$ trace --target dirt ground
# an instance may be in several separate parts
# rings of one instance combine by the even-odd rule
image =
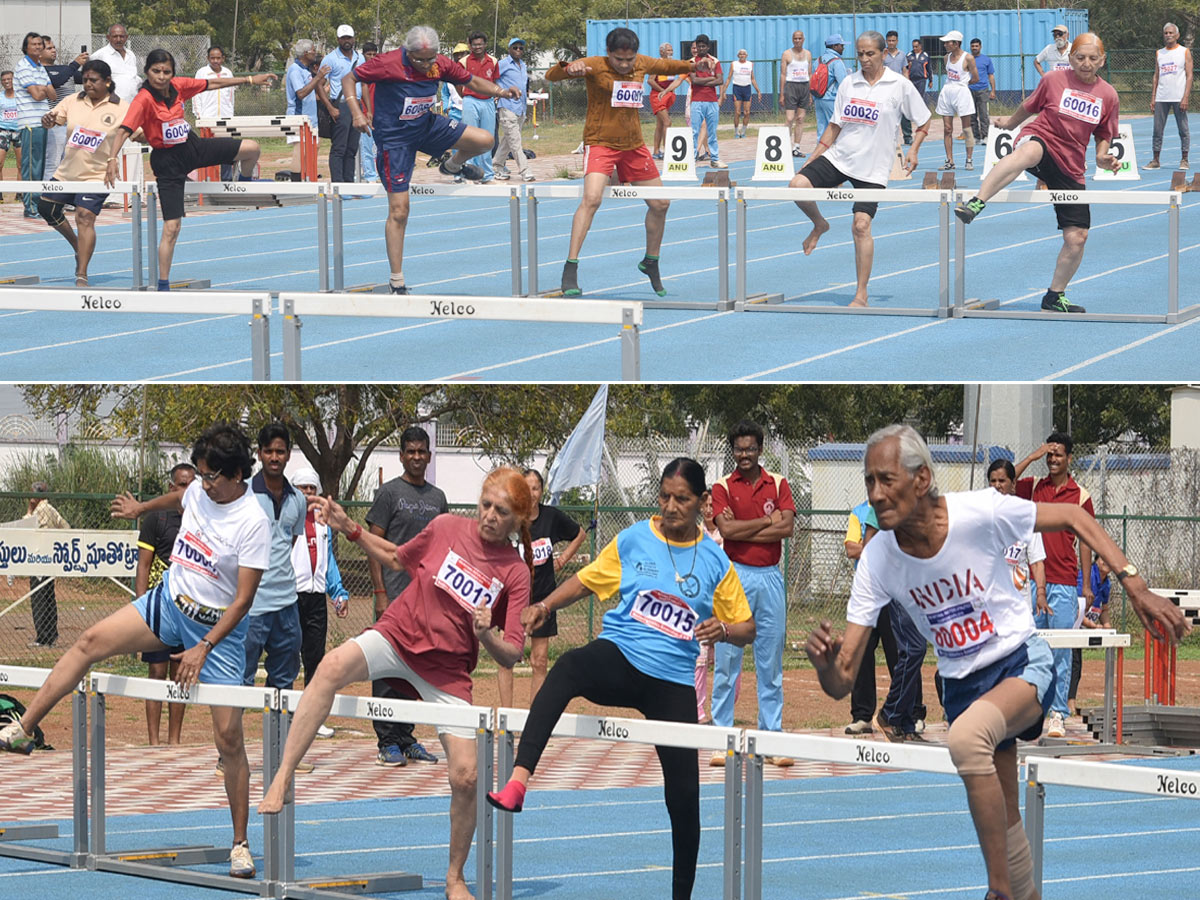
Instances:
[[[807,665],[784,670],[785,730],[839,730],[849,722],[849,699],[834,701],[821,691],[814,672]],[[139,746],[148,743],[143,702],[124,698],[111,698],[107,704],[109,746]],[[1177,705],[1200,706],[1200,660],[1179,660],[1177,682]],[[1085,658],[1079,693],[1082,708],[1099,704],[1103,695],[1104,660]],[[71,747],[70,701],[63,701],[42,724],[48,741],[59,750]],[[755,728],[757,721],[754,672],[744,672],[741,692],[735,707],[735,725]],[[184,744],[205,745],[212,743],[210,717],[201,709],[190,709],[186,715],[183,732]],[[499,706],[496,670],[481,665],[475,676],[475,704],[485,706]],[[1143,701],[1142,661],[1128,660],[1125,667],[1125,705],[1137,705]],[[333,718],[329,722],[338,729],[335,739],[366,740],[374,737],[365,721]],[[934,667],[925,665],[923,683],[930,724],[944,721],[933,684]],[[528,667],[517,667],[515,680],[516,706],[527,706],[530,680]],[[244,718],[246,738],[250,740],[261,738],[262,717],[250,712]],[[886,667],[877,667],[877,685],[881,704],[889,682]],[[597,714],[601,709],[579,699],[568,709],[572,713]],[[417,737],[434,741],[433,728],[417,726]],[[367,685],[352,685],[345,693],[366,694]],[[13,695],[27,702],[32,692],[13,690]],[[167,725],[165,709],[162,718],[162,733],[165,739]],[[622,714],[637,717],[637,713],[630,711]]]

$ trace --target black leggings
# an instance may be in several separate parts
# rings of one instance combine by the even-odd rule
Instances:
[[[634,708],[650,719],[696,724],[698,718],[694,684],[683,685],[648,676],[632,666],[612,641],[600,639],[562,655],[551,669],[533,704],[516,754],[516,764],[534,772],[553,729],[571,699],[581,696],[599,706]],[[672,900],[690,899],[695,877],[700,838],[698,757],[696,750],[656,746],[664,779],[664,796],[672,828],[673,859]]]

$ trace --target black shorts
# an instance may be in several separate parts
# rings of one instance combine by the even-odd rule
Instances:
[[[79,209],[87,210],[98,217],[108,196],[107,192],[103,193],[42,193],[39,197],[39,211],[50,225],[56,227],[66,221],[65,206],[72,205]],[[98,187],[103,187],[103,183],[98,183]],[[51,181],[57,181],[52,177]]]
[[[141,657],[142,661],[148,664],[164,663],[168,663],[172,654],[184,652],[185,648],[181,646],[177,646],[158,651],[142,652]]]
[[[815,188],[830,188],[837,187],[849,180],[853,188],[874,189],[886,188],[886,185],[857,180],[843,173],[824,157],[821,156],[809,162],[800,172]],[[877,212],[878,202],[855,202],[851,208],[854,213],[864,213],[873,219]]]
[[[529,635],[532,638],[548,638],[557,636],[558,632],[557,617],[557,610],[551,610],[547,619],[540,627],[530,632]]]
[[[1037,142],[1043,149],[1042,159],[1037,165],[1027,170],[1030,174],[1044,182],[1049,190],[1056,191],[1086,191],[1086,185],[1076,181],[1063,172],[1043,140],[1035,136],[1030,139]],[[1054,204],[1059,230],[1069,227],[1090,228],[1090,206],[1086,204]]]
[[[184,188],[189,173],[200,168],[231,164],[240,150],[242,141],[237,138],[199,138],[194,132],[189,134],[185,143],[169,148],[155,148],[150,155],[150,163],[157,180],[163,221],[179,219],[184,216]]]

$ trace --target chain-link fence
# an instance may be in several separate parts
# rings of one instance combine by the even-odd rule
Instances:
[[[1195,514],[1200,488],[1200,452],[1192,450],[1131,454],[1076,449],[1073,477],[1091,494],[1100,522],[1156,588],[1200,588],[1200,516]],[[788,641],[799,643],[820,618],[842,621],[853,572],[843,546],[849,510],[866,497],[861,475],[861,445],[791,443],[768,438],[760,464],[789,479],[798,510],[794,536],[785,544],[782,562],[788,597]],[[710,483],[733,470],[733,462],[725,438],[701,433],[691,439],[648,438],[636,441],[609,441],[605,449],[605,477],[597,498],[561,506],[589,532],[579,554],[559,577],[568,578],[622,529],[656,511],[657,482],[663,467],[675,456],[688,455],[704,464]],[[32,647],[36,637],[31,611],[28,578],[4,578],[8,561],[0,529],[0,660],[10,664],[48,665],[90,625],[130,600],[132,579],[123,587],[107,579],[64,578],[54,582],[59,638],[54,648]],[[352,602],[348,619],[330,618],[329,646],[335,646],[370,624],[371,588],[367,562],[359,547],[339,538],[337,557]],[[970,447],[934,444],[933,450],[939,483],[944,492],[985,486],[989,460],[1014,455],[1001,448],[980,448],[972,465]],[[585,642],[599,632],[606,605],[593,599],[583,600],[559,614],[560,635],[550,643],[552,656]],[[73,528],[121,528],[108,515],[109,494],[51,494],[45,495]],[[29,494],[0,493],[0,522],[24,517]],[[1116,591],[1115,626],[1140,635],[1140,627]],[[371,503],[359,500],[346,505],[361,523]],[[1044,477],[1044,462],[1031,463],[1025,476]],[[473,516],[474,507],[458,507],[454,512]],[[1020,448],[1014,456],[1019,463],[1030,448]]]

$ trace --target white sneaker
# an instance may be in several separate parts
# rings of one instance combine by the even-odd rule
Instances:
[[[923,734],[926,729],[926,724],[924,719],[916,719],[914,729],[916,734]]]
[[[234,845],[231,850],[229,875],[236,878],[250,879],[254,877],[256,873],[254,862],[248,844],[243,842]]]
[[[851,735],[871,734],[873,730],[871,723],[868,721],[856,719],[845,728],[845,733]]]
[[[727,169],[728,165],[722,161],[718,160],[710,160],[709,164],[709,168],[714,169]]]
[[[720,752],[714,752],[711,757],[709,763],[710,767],[725,767],[726,753],[722,751]]]
[[[1054,711],[1049,716],[1048,723],[1047,736],[1053,738],[1061,738],[1065,737],[1065,725],[1063,716],[1060,712]]]
[[[316,736],[319,738],[330,738],[335,734],[334,729],[324,724],[323,724],[317,728]]]

